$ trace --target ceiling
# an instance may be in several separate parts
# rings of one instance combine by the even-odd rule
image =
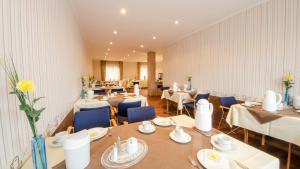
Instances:
[[[146,61],[146,51],[153,51],[157,52],[157,60],[162,61],[162,50],[173,43],[191,34],[238,12],[246,8],[262,2],[264,0],[70,0],[72,6],[74,10],[75,17],[79,25],[89,55],[95,59],[135,61]],[[125,9],[126,13],[121,15],[121,9]],[[112,32],[117,31],[117,36]],[[154,35],[157,40],[152,40]],[[175,20],[180,23],[174,24]],[[139,47],[142,44],[144,48]],[[111,46],[110,42],[114,43]]]

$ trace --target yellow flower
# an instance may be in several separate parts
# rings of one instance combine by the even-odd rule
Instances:
[[[21,80],[23,81],[19,81],[16,87],[17,89],[23,92],[30,92],[30,93],[35,91],[35,87],[36,88],[34,83],[32,81],[28,80]]]
[[[289,73],[287,76],[287,81],[292,81],[293,79],[292,75]]]

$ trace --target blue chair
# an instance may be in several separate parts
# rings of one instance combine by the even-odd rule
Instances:
[[[80,108],[80,111],[84,111],[95,110],[106,108],[110,109],[109,110],[110,113],[111,111],[111,107],[109,106],[104,106],[102,107],[88,108]]]
[[[187,111],[190,117],[190,114],[188,110],[188,108],[193,109],[194,112],[196,110],[196,106],[197,102],[201,99],[205,99],[208,100],[210,94],[208,93],[204,93],[206,94],[197,94],[194,101],[192,102],[184,103],[183,105],[186,111]]]
[[[152,106],[148,106],[146,107],[130,108],[128,108],[127,113],[127,114],[128,123],[141,122],[139,121],[151,120],[155,118],[156,116],[156,114],[153,107]]]
[[[123,102],[118,104],[118,112],[116,113],[118,121],[119,124],[123,124],[124,121],[127,121],[127,116],[128,118],[127,113],[129,108],[132,108],[141,107],[141,101],[137,101],[135,102]]]
[[[104,89],[95,89],[94,92],[94,94],[101,95],[105,95],[106,94],[106,90]]]
[[[114,125],[116,124],[115,121],[111,121],[110,118],[110,109],[107,107],[103,107],[105,108],[99,108],[95,110],[91,110],[85,111],[76,112],[74,118],[74,128],[73,126],[74,132],[82,131],[80,130],[88,129],[96,127],[108,127],[112,124],[111,123]],[[69,127],[68,129],[69,133],[71,131]]]
[[[228,112],[231,106],[232,105],[237,104],[237,99],[236,101],[235,97],[231,96],[229,97],[220,97],[220,107],[222,111],[222,115],[218,125],[218,130],[220,127],[221,123],[224,118],[225,120],[224,116],[225,112]]]
[[[120,93],[124,92],[124,89],[122,88],[113,88],[112,90],[111,88],[111,93],[118,92],[116,93]]]

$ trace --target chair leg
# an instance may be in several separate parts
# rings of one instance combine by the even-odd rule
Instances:
[[[218,125],[218,129],[219,129],[222,121],[224,117],[224,111],[222,109],[222,115]]]
[[[293,144],[289,143],[288,150],[287,164],[287,169],[291,168],[290,167],[291,160],[292,150],[292,145]]]
[[[185,107],[187,106],[183,106],[183,107],[190,117],[191,117],[191,116],[187,108]],[[182,113],[181,112],[181,114],[182,114]]]

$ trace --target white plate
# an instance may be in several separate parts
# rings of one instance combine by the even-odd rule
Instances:
[[[184,133],[182,137],[181,138],[177,138],[175,135],[175,130],[173,130],[169,135],[170,138],[176,142],[181,143],[183,144],[188,143],[191,141],[191,137],[188,133]]]
[[[64,146],[63,145],[63,141],[61,142],[55,142],[55,140],[51,141],[50,140],[49,146],[55,148]]]
[[[197,158],[202,165],[206,168],[211,169],[232,169],[231,165],[230,160],[220,153],[214,150],[208,149],[203,149],[197,152]]]
[[[159,126],[168,127],[166,126],[171,126],[172,124],[171,120],[169,118],[165,118],[159,117],[154,119],[153,118],[153,123]]]
[[[98,128],[94,128],[87,130],[88,134],[90,135],[91,141],[93,141],[97,139],[101,138],[107,134],[108,128],[96,127]]]
[[[143,125],[139,125],[138,128],[139,131],[143,133],[148,134],[153,133],[156,129],[157,128],[153,125],[152,124],[150,130],[145,130],[143,127]]]
[[[225,147],[217,143],[219,142],[217,141],[219,137],[222,137],[222,135],[216,135],[212,137],[211,138],[211,144],[217,149],[221,151],[233,151],[237,149],[237,148],[233,141],[231,140],[230,146],[229,147]]]

